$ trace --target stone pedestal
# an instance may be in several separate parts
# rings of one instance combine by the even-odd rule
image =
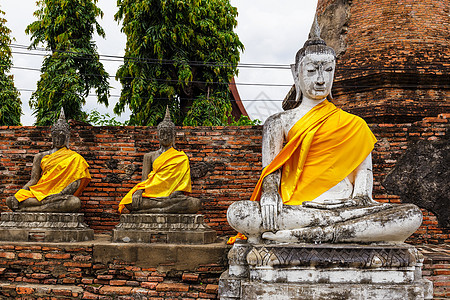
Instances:
[[[195,214],[124,214],[120,216],[120,222],[113,231],[113,242],[153,243],[188,244],[209,244],[216,242],[216,232],[204,223],[204,219],[203,215]]]
[[[77,242],[93,240],[94,236],[94,231],[87,226],[84,222],[84,214],[80,213],[40,213],[18,212],[5,212],[1,213],[0,228],[0,241],[14,241],[37,242]]]
[[[397,299],[405,300],[432,299],[432,282],[422,278],[421,270],[423,259],[420,253],[413,247],[405,244],[395,245],[365,245],[331,244],[313,245],[309,244],[295,245],[251,245],[240,243],[233,246],[229,253],[229,269],[222,274],[219,285],[219,295],[222,300],[234,299],[259,300],[268,299],[272,300],[295,299]]]

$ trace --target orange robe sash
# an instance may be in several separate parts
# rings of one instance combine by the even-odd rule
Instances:
[[[268,175],[282,168],[281,184],[279,191],[285,205],[299,205],[303,202],[313,200],[340,182],[360,165],[373,149],[376,139],[364,120],[357,116],[350,114],[339,109],[326,100],[313,108],[292,127],[288,134],[288,141],[282,150],[263,171],[252,195],[251,200],[259,200],[261,195],[262,180]]]
[[[166,197],[177,191],[191,192],[191,181],[189,159],[183,151],[178,151],[173,148],[170,148],[154,160],[152,170],[148,175],[146,180],[138,184],[129,191],[119,204],[119,211],[121,213],[126,204],[132,203],[132,196],[135,191],[144,189],[143,197],[155,198],[160,197]]]
[[[65,147],[63,147],[54,153],[43,157],[41,161],[41,165],[42,175],[38,182],[34,185],[29,187],[29,190],[21,189],[15,194],[16,199],[20,202],[30,198],[35,198],[40,201],[47,197],[47,196],[60,193],[64,188],[75,181],[80,179],[81,183],[74,195],[77,196],[81,193],[90,181],[91,177],[88,169],[89,165],[81,155]]]

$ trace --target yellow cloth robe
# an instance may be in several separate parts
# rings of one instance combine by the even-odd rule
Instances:
[[[30,198],[35,198],[41,202],[47,196],[60,193],[67,186],[77,180],[81,179],[81,183],[74,195],[78,196],[90,181],[91,177],[88,169],[89,165],[81,155],[65,147],[63,147],[54,153],[43,157],[41,161],[41,177],[35,185],[29,187],[29,190],[21,189],[15,194],[16,199],[20,202]]]
[[[339,109],[333,104],[325,100],[310,111],[293,126],[288,134],[288,141],[282,150],[263,171],[250,200],[260,200],[262,182],[265,177],[282,167],[282,175],[279,191],[284,204],[291,205],[299,205],[303,202],[313,200],[340,182],[360,165],[373,149],[376,139],[364,120],[357,116],[350,114]]]
[[[135,191],[144,189],[142,196],[151,198],[166,197],[177,191],[191,192],[191,180],[189,163],[189,159],[183,151],[178,151],[173,148],[170,148],[154,160],[152,170],[148,175],[146,180],[138,184],[126,194],[119,204],[119,211],[121,213],[126,204],[132,203],[132,196]]]

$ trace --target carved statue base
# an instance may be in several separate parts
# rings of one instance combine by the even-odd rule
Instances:
[[[432,283],[428,280],[422,278],[421,270],[423,259],[421,255],[414,247],[405,244],[387,245],[322,244],[272,245],[251,245],[244,242],[237,242],[230,251],[228,255],[230,269],[222,274],[219,284],[219,296],[221,300],[242,299],[250,300],[281,299],[397,299],[405,300],[416,299],[432,299]]]
[[[113,242],[155,243],[186,244],[208,244],[216,242],[216,232],[204,223],[204,219],[203,215],[195,214],[122,214],[120,217],[120,222],[113,231]]]
[[[5,212],[1,213],[0,226],[0,241],[14,241],[37,242],[77,242],[93,240],[94,236],[94,231],[87,226],[84,222],[84,214],[80,213],[40,213],[18,212]]]

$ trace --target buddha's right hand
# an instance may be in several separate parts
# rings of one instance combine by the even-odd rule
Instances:
[[[278,215],[281,211],[282,207],[282,203],[281,198],[277,192],[263,192],[261,196],[260,202],[262,219],[263,223],[263,230],[276,231],[278,230]]]
[[[11,196],[7,198],[6,203],[9,208],[13,211],[17,210],[19,207],[19,201],[13,196]]]
[[[132,198],[132,206],[133,210],[137,210],[141,209],[141,205],[142,195],[144,191],[145,190],[137,190],[137,191],[133,193]]]

